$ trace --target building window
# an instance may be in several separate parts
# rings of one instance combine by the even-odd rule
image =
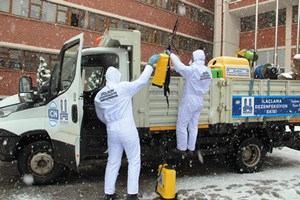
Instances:
[[[156,30],[153,32],[154,38],[154,44],[160,45],[160,43],[161,31]]]
[[[185,15],[185,17],[191,18],[192,13],[191,15],[191,13],[192,11],[190,6],[185,6],[185,12],[186,10]],[[182,4],[182,8],[184,5],[185,4]],[[177,7],[180,8],[180,7],[181,6]],[[179,13],[179,10],[178,11]]]
[[[268,27],[268,19],[266,14],[264,13],[265,14],[260,14],[258,17],[258,29],[262,29],[266,27]]]
[[[54,54],[43,53],[24,50],[20,50],[7,48],[4,47],[0,49],[0,69],[22,70],[23,70],[31,72],[36,72],[39,66],[39,59],[41,55],[45,60],[48,65],[48,69],[52,69],[54,65],[58,62],[58,55]]]
[[[110,23],[109,27],[113,29],[117,29],[118,28],[118,24],[119,20],[118,19],[110,18]]]
[[[9,53],[7,48],[0,48],[0,69],[3,68],[5,68],[8,64],[9,57]]]
[[[37,53],[29,51],[25,51],[24,62],[24,70],[27,71],[36,71],[36,70],[39,66],[39,58],[37,54]]]
[[[48,68],[52,70],[53,68],[59,61],[58,59],[59,59],[58,55],[54,54],[49,54],[50,56],[49,60],[50,59],[48,62],[46,59],[45,59],[48,64]],[[43,53],[42,56],[43,58]]]
[[[39,0],[31,0],[30,5],[30,16],[31,18],[40,19],[41,13],[41,1]]]
[[[8,12],[15,15],[23,16],[46,21],[53,23],[58,23],[89,30],[98,31],[103,33],[108,27],[113,28],[130,29],[139,30],[141,33],[141,41],[149,43],[153,43],[159,45],[168,46],[170,33],[130,22],[93,13],[87,11],[59,5],[58,4],[43,0],[2,0],[0,6],[0,11]],[[189,5],[184,5],[189,8],[187,16],[206,25],[213,27],[214,16],[213,14],[202,9],[199,9]],[[173,12],[177,12],[178,4],[182,4],[182,2],[178,0],[143,0],[142,2],[167,9]],[[175,38],[173,44],[180,47],[180,49],[188,51],[194,48],[195,44],[197,44],[199,40],[194,40],[187,37],[180,36],[183,39]],[[3,66],[5,62],[3,57],[0,64]],[[34,67],[27,64],[29,71]],[[15,63],[14,66],[18,66]]]
[[[170,11],[176,13],[180,13],[179,9],[182,9],[182,5],[186,11],[185,12],[185,17],[187,17],[196,21],[200,22],[204,25],[206,25],[210,27],[213,27],[214,25],[214,14],[198,8],[185,4],[178,0],[138,0],[138,1],[146,3],[150,5],[154,5]]]
[[[12,14],[18,15],[21,16],[28,17],[28,10],[29,4],[29,0],[13,0],[12,9]]]
[[[55,4],[50,3],[46,2],[43,2],[42,16],[42,20],[50,22],[56,22],[56,15],[57,5]]]
[[[89,13],[89,22],[88,29],[91,30],[95,31],[98,30],[98,16],[97,14]]]
[[[167,1],[169,0],[155,0],[155,4],[158,8],[159,7],[166,9],[167,7]],[[148,4],[152,4],[151,3],[153,4],[153,2],[149,1],[150,2],[152,2]]]
[[[9,55],[8,68],[16,70],[22,70],[22,62],[21,62],[23,57],[22,54],[22,52],[18,50],[9,50]]]
[[[105,32],[106,28],[107,29],[109,21],[109,18],[105,16],[99,16],[99,31],[101,32]]]
[[[84,28],[85,24],[85,12],[81,10],[74,9],[70,8],[72,9],[69,9],[69,22],[70,26]]]
[[[214,27],[214,15],[208,12],[201,9],[198,10],[198,15],[197,20],[203,24],[204,25],[206,25],[210,27]]]
[[[168,2],[169,6],[168,4],[167,9],[171,11],[171,12],[175,12],[176,14],[178,7],[178,0],[169,0]]]
[[[255,28],[255,16],[253,15],[254,16],[250,16],[241,18],[241,32],[245,32],[254,30]]]
[[[144,30],[144,41],[149,43],[153,43],[153,31],[154,33],[153,29],[147,28]]]
[[[125,21],[121,20],[120,20],[118,24],[118,28],[121,29],[128,29],[129,25],[129,23]]]
[[[292,15],[293,23],[297,23],[298,19],[298,6],[293,6],[293,10]]]
[[[264,13],[259,15],[258,18],[258,28],[261,29],[275,27],[276,19],[276,13],[275,11],[271,11],[271,12]],[[279,13],[278,20],[279,20],[278,23],[279,27],[281,25],[285,25],[286,21],[286,10],[284,9],[280,9],[278,15]]]
[[[160,44],[164,46],[167,46],[169,42],[169,33],[162,31],[160,35]]]
[[[151,0],[145,0],[146,3],[152,5],[153,3],[153,1]]]
[[[75,13],[71,13],[71,19],[70,24],[71,26],[78,27],[79,25],[79,15]]]
[[[128,22],[128,29],[131,30],[136,30],[136,24]]]
[[[175,38],[173,40],[175,46],[175,48],[182,49],[183,49],[184,43],[185,42],[186,42],[184,38],[182,36],[178,36]],[[174,40],[175,39],[175,42]]]
[[[161,8],[162,7],[164,9],[168,8],[167,7],[167,1],[166,0],[162,0]]]
[[[257,65],[261,64],[274,63],[274,50],[270,50],[260,51],[258,49],[257,55],[258,53],[259,59],[257,61]],[[278,58],[281,58],[279,59],[278,60],[278,64],[280,68],[284,67],[285,55],[285,49],[278,49],[277,55],[278,53]]]
[[[10,0],[2,0],[0,4],[0,11],[6,12],[10,12]]]
[[[57,23],[64,24],[66,24],[67,16],[67,14],[68,8],[63,6],[58,5],[57,12]]]
[[[268,28],[275,27],[276,19],[276,12],[274,11],[270,11],[272,12],[263,13],[258,15],[258,29],[263,29]],[[251,31],[255,29],[255,15],[254,15],[242,18],[241,19],[241,32]],[[279,13],[278,20],[278,26],[282,26],[286,24],[286,9],[280,9],[278,15]]]
[[[144,41],[144,33],[143,35],[145,28],[145,27],[141,25],[137,24],[136,26],[136,30],[139,30],[141,33],[141,41]]]
[[[108,18],[105,16],[100,15],[93,13],[88,13],[89,18],[88,23],[87,29],[88,28],[90,30],[102,32],[104,32],[107,26],[107,22]]]
[[[156,6],[161,7],[162,7],[162,0],[156,0]]]
[[[74,9],[70,9],[69,12],[69,23],[70,25],[75,27],[79,27],[80,21],[80,14],[79,10]]]
[[[278,26],[282,26],[286,24],[286,9],[280,9],[279,11],[278,22]]]
[[[194,47],[192,46],[193,42],[192,39],[191,39],[184,37],[180,36],[176,38],[175,48],[181,49],[187,51],[192,51],[190,50]]]

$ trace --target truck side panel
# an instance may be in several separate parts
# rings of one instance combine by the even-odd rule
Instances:
[[[259,79],[255,79],[253,82],[252,95],[251,92],[251,80],[235,80],[227,79],[224,89],[227,96],[225,104],[229,109],[225,110],[225,118],[226,123],[233,123],[254,122],[273,121],[298,120],[300,121],[300,110],[297,112],[298,116],[292,116],[293,114],[289,116],[283,115],[278,114],[277,116],[255,117],[244,118],[233,118],[232,115],[232,108],[231,108],[233,96],[256,96],[254,97],[265,96],[276,97],[283,99],[294,96],[300,96],[300,81],[292,80],[275,80]]]
[[[168,97],[169,101],[169,108],[165,97],[163,88],[159,88],[151,84],[150,80],[148,84],[138,95],[143,103],[140,109],[140,119],[143,118],[143,123],[137,124],[138,127],[154,127],[164,129],[175,129],[177,118],[178,107],[180,103],[184,81],[182,77],[171,77],[170,88],[170,93]],[[210,123],[217,122],[216,120],[218,115],[217,109],[212,110],[211,107],[215,104],[219,102],[215,101],[212,101],[212,95],[210,91],[203,97],[204,103],[203,108],[199,122],[199,125],[206,125]],[[217,90],[219,86],[211,86],[216,88]]]
[[[232,100],[234,96],[276,96],[284,98],[287,96],[300,96],[300,81],[292,80],[275,80],[257,79],[253,80],[253,86],[251,86],[251,80],[225,79],[216,78],[212,80],[209,92],[204,97],[204,106],[199,121],[199,126],[203,125],[228,124],[238,124],[251,122],[276,121],[291,121],[291,120],[300,122],[300,116],[279,116],[262,117],[264,116],[246,118],[246,117],[237,118],[232,116],[233,109],[232,107],[233,103]],[[138,127],[153,127],[165,129],[174,129],[176,125],[178,107],[180,103],[184,81],[181,77],[171,77],[169,101],[169,109],[163,92],[163,88],[153,87],[150,80],[140,93],[138,93],[140,101],[143,102],[140,107],[138,113],[139,120]]]

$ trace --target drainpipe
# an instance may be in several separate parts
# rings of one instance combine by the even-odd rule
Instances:
[[[274,65],[277,69],[278,56],[277,53],[277,49],[278,43],[277,45],[278,33],[278,22],[279,6],[279,2],[280,1],[276,0],[276,14],[275,29],[275,37],[274,52]]]
[[[255,19],[255,34],[254,47],[254,51],[256,54],[257,50],[257,41],[258,27],[258,8],[259,0],[256,0],[256,4]]]
[[[255,56],[256,53],[257,55],[257,42],[258,26],[258,8],[259,0],[256,0],[255,15],[255,31],[254,46],[254,50],[253,59]],[[252,61],[252,65],[251,67],[254,72],[254,66],[256,65],[256,61]]]
[[[297,27],[297,33],[296,48],[296,54],[298,54],[299,50],[299,35],[300,21],[300,0],[298,2],[298,12]]]

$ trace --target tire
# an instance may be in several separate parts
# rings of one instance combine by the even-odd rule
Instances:
[[[261,140],[260,140],[256,138],[249,138],[240,143],[240,144],[237,150],[236,157],[236,167],[239,172],[244,173],[252,173],[258,171],[261,167],[264,161],[266,153],[266,151]]]
[[[23,182],[30,185],[33,184],[47,184],[51,183],[56,182],[58,178],[63,171],[62,166],[55,161],[51,143],[46,141],[38,141],[30,144],[24,148],[18,157],[18,169],[23,178]]]

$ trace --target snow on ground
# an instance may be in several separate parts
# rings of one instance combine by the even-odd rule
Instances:
[[[192,176],[177,178],[177,191],[179,200],[221,199],[228,200],[232,199],[247,200],[253,200],[264,199],[262,200],[280,199],[293,200],[300,199],[300,151],[293,150],[288,148],[284,148],[280,150],[276,149],[272,154],[268,154],[265,165],[260,172],[249,174],[240,174],[232,172],[228,172],[221,174],[214,174],[192,177]],[[156,195],[155,193],[145,196],[142,199],[155,199]]]
[[[273,154],[268,154],[265,162],[260,172],[249,174],[242,174],[236,173],[225,167],[220,163],[204,157],[204,164],[194,163],[193,167],[181,168],[177,170],[177,188],[178,200],[275,200],[296,200],[300,199],[300,151],[293,150],[288,148],[274,149]],[[11,181],[7,180],[7,183],[1,186],[0,195],[0,199],[15,200],[62,200],[77,199],[88,200],[103,199],[103,179],[104,167],[102,167],[90,172],[82,178],[75,177],[71,178],[64,184],[40,186],[25,186],[19,182],[16,169],[9,171],[11,175],[15,176]],[[140,179],[140,200],[160,200],[159,195],[153,190],[156,183],[156,172],[147,172],[142,168]],[[117,186],[117,190],[122,198],[119,199],[125,199],[126,191],[126,187],[127,169],[123,168],[118,179]],[[5,163],[1,166],[5,167]]]

